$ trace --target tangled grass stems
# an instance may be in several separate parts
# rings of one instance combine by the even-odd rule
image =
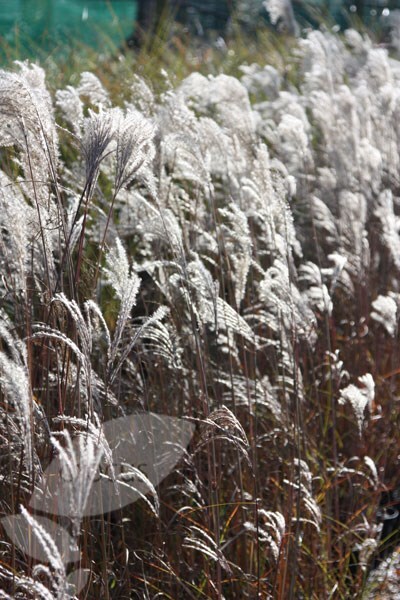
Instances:
[[[235,76],[191,74],[154,92],[147,81],[132,75],[116,98],[93,73],[84,72],[75,83],[49,94],[42,68],[24,63],[0,74],[0,124],[3,160],[0,175],[1,340],[0,363],[1,527],[4,531],[0,574],[3,596],[57,598],[83,597],[250,598],[367,598],[375,586],[372,569],[390,549],[376,520],[380,499],[398,489],[398,418],[399,202],[399,63],[352,29],[341,38],[327,32],[310,32],[286,58],[296,78],[271,65],[246,65]],[[122,431],[113,450],[107,432],[121,418],[138,444],[143,432],[132,418],[151,414],[157,436],[146,430],[146,459],[137,464],[129,455],[114,456],[125,440]],[[62,471],[63,499],[78,498],[75,512],[44,493],[50,472]],[[190,438],[168,437],[161,426],[167,415],[194,426]],[[49,550],[59,530],[79,549],[75,562]],[[31,554],[15,532],[33,531],[42,542],[42,554]],[[39,500],[59,529],[49,531],[37,504]],[[108,486],[100,508],[95,495]]]

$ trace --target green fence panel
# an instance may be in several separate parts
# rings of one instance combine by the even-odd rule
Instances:
[[[98,46],[106,39],[116,45],[121,44],[132,32],[137,12],[137,0],[0,0],[0,36],[12,45],[18,35],[44,46],[51,46],[61,44],[71,39],[77,40],[87,45]]]

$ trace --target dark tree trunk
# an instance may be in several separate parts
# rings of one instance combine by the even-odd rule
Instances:
[[[135,47],[140,47],[156,33],[163,17],[171,16],[181,22],[190,26],[190,21],[193,20],[201,24],[202,31],[213,30],[223,33],[227,24],[234,5],[234,0],[138,0],[138,14],[134,33],[128,41],[128,44]]]
[[[160,21],[160,17],[168,12],[169,6],[169,0],[138,0],[138,14],[135,26],[135,30],[132,36],[128,41],[128,44],[137,47],[141,47],[147,38],[155,33]]]
[[[160,13],[167,3],[167,0],[139,0],[138,14],[137,21],[137,26],[141,28],[144,31],[152,31],[156,25],[160,15]]]
[[[361,19],[365,16],[364,13],[364,0],[355,0],[356,12],[357,16]]]

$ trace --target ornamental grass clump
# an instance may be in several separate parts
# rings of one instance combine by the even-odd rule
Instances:
[[[379,548],[385,545],[376,516],[382,492],[398,487],[398,379],[399,237],[400,64],[353,30],[341,37],[316,31],[299,40],[288,61],[297,74],[292,80],[269,65],[244,66],[242,79],[223,74],[206,77],[197,73],[157,94],[135,74],[127,81],[117,107],[95,74],[83,73],[76,86],[68,86],[51,97],[40,66],[19,63],[0,73],[0,262],[0,414],[1,598],[277,598],[372,597],[371,568],[379,563]]]

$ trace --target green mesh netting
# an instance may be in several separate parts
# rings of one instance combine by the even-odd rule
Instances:
[[[118,46],[124,39],[132,33],[137,11],[137,0],[0,0],[0,36],[12,45],[19,40],[29,40],[43,47],[49,47],[62,44],[71,39],[77,40],[85,44],[98,47],[105,40]]]

